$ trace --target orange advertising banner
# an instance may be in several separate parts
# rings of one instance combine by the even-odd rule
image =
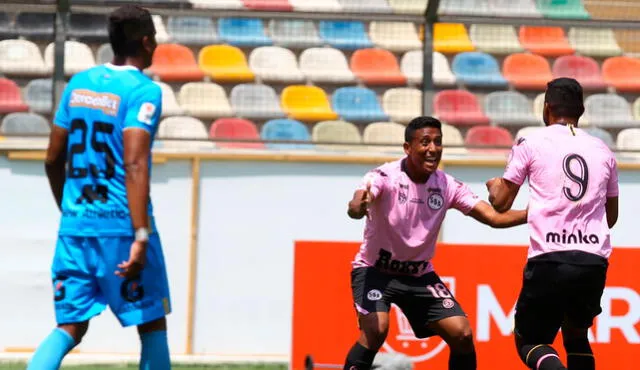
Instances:
[[[478,369],[506,370],[527,369],[517,356],[512,333],[515,303],[521,286],[522,272],[526,261],[527,249],[521,246],[456,245],[439,244],[434,261],[436,271],[454,294],[468,315],[473,329],[478,359]],[[295,245],[294,287],[291,364],[291,370],[304,370],[305,358],[310,355],[313,359],[315,369],[328,368],[341,368],[348,351],[358,337],[356,314],[351,296],[350,279],[351,261],[359,248],[359,243],[337,242],[300,242]],[[611,259],[606,288],[601,301],[603,311],[589,332],[598,370],[638,370],[640,366],[640,249],[615,249]],[[414,363],[414,370],[446,370],[449,352],[445,343],[437,336],[423,340],[416,339],[402,312],[394,306],[391,311],[390,330],[382,351],[402,353],[410,357]],[[554,345],[564,362],[565,353],[561,345],[561,332]]]

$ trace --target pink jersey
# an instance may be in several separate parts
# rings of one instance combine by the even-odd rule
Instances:
[[[528,212],[528,222],[531,234],[530,241],[529,258],[552,252],[579,250],[608,259],[611,253],[610,233],[606,218],[605,202],[608,197],[618,196],[618,179],[615,156],[609,148],[600,140],[577,128],[574,136],[568,126],[556,124],[541,129],[522,139],[513,147],[504,175],[505,179],[521,186],[528,176],[530,189],[530,196]]]
[[[434,254],[439,231],[447,210],[452,207],[467,215],[480,200],[466,185],[439,170],[432,174],[425,184],[413,183],[404,170],[404,160],[397,160],[383,165],[368,173],[358,189],[366,189],[366,184],[370,182],[374,201],[370,206],[364,233],[364,241],[352,264],[354,268],[366,266],[374,266],[386,272],[398,274],[419,276],[434,270],[430,262]]]

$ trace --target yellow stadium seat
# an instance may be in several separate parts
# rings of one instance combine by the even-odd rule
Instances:
[[[470,39],[464,24],[454,23],[436,23],[434,26],[434,50],[440,52],[449,54],[462,52],[473,51],[474,47]]]
[[[254,73],[249,68],[245,55],[239,48],[228,45],[211,45],[203,48],[199,54],[199,63],[200,67],[205,73],[213,78],[217,82],[246,82],[253,81],[255,77]]]
[[[321,88],[313,86],[293,85],[285,88],[282,93],[281,102],[283,108],[290,118],[302,121],[313,121],[332,120],[337,119],[338,115],[332,109],[328,98],[326,94]]]

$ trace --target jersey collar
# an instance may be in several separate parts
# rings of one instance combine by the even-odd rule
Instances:
[[[120,71],[128,71],[126,70],[138,71],[138,69],[136,67],[128,65],[118,66],[111,63],[105,63],[104,66],[110,69]]]

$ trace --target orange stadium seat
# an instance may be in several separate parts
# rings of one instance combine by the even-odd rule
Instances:
[[[254,123],[246,119],[232,118],[220,118],[212,123],[209,134],[210,138],[215,139],[220,139],[255,140],[261,140],[258,130]],[[222,141],[216,142],[216,146],[220,148],[234,148],[257,149],[261,149],[265,148],[264,143],[258,142],[233,142]]]
[[[292,11],[293,9],[292,5],[290,4],[288,0],[243,0],[244,5],[247,9],[256,10],[279,11]]]
[[[521,26],[519,33],[519,38],[520,42],[524,48],[534,53],[545,56],[552,57],[573,54],[574,50],[571,46],[565,34],[564,30],[560,27],[549,27],[527,26]]]
[[[640,59],[623,56],[608,58],[603,64],[603,77],[607,84],[614,87],[617,91],[630,92],[640,91]]]
[[[552,71],[555,78],[564,77],[574,78],[586,89],[602,89],[606,87],[606,85],[602,77],[598,63],[594,59],[584,56],[570,55],[557,58],[553,65]]]
[[[337,113],[332,110],[329,100],[324,90],[315,86],[294,85],[286,87],[282,92],[281,99],[281,104],[284,111],[288,114],[290,118],[302,121],[313,121],[334,120],[338,118]]]
[[[229,45],[211,45],[205,47],[200,51],[199,58],[199,63],[202,70],[213,78],[216,82],[249,82],[254,80],[255,76],[249,67],[245,56],[241,49],[237,47]]]
[[[544,57],[537,55],[522,53],[517,53],[508,56],[504,61],[503,66],[503,75],[513,86],[519,89],[545,90],[547,82],[551,81],[553,77],[549,63]]]
[[[18,85],[13,81],[5,78],[0,78],[0,114],[16,112],[25,112],[29,109],[28,105],[24,102],[22,98],[20,89]]]
[[[457,126],[484,125],[489,124],[489,118],[483,113],[480,105],[475,95],[467,91],[461,90],[444,90],[437,93],[434,98],[434,113],[439,119],[449,124]]]
[[[404,85],[407,81],[406,77],[401,72],[397,59],[392,53],[387,50],[381,49],[359,49],[352,55],[350,65],[353,72],[356,76],[366,84],[371,85]]]
[[[188,47],[178,44],[159,44],[154,54],[152,66],[148,70],[164,81],[170,82],[175,81],[198,81],[204,79],[204,74],[197,64],[194,54]]]

